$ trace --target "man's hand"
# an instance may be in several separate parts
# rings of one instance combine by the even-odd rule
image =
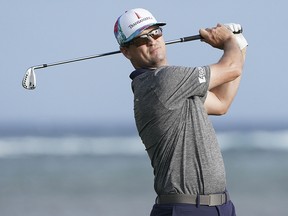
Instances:
[[[237,33],[239,34],[235,34],[236,39],[239,46],[241,50],[244,49],[247,45],[248,47],[248,43],[247,41],[244,37],[242,33]],[[233,32],[242,32],[242,28],[240,24],[232,23],[227,23],[229,24],[225,24],[223,25],[227,27],[226,28]]]
[[[225,26],[221,24],[217,24],[217,26],[212,28],[200,29],[199,34],[204,38],[201,40],[207,43],[216,48],[220,49],[224,49],[224,45],[226,41],[230,39],[235,40],[235,37],[233,33]]]

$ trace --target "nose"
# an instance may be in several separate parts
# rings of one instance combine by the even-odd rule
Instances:
[[[148,35],[147,40],[147,44],[149,45],[153,45],[155,42],[155,40],[152,36]]]

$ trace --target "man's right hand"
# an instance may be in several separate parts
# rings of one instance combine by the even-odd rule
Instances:
[[[236,41],[236,39],[234,35],[225,25],[221,24],[217,24],[217,26],[212,28],[200,29],[199,31],[200,35],[204,38],[200,41],[203,41],[207,43],[216,48],[224,50],[224,45],[226,41],[231,39]]]

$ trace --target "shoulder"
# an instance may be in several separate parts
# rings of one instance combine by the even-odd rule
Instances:
[[[160,78],[161,79],[165,79],[172,78],[177,80],[177,78],[180,79],[184,79],[190,77],[199,78],[200,80],[206,78],[210,76],[210,67],[208,66],[191,67],[179,66],[164,66],[166,67],[162,67],[154,71],[154,75]]]
[[[155,71],[155,75],[158,74],[160,74],[166,72],[182,72],[191,73],[199,71],[203,72],[207,72],[210,71],[210,66],[201,66],[195,67],[179,66],[165,66],[161,67],[156,70]]]

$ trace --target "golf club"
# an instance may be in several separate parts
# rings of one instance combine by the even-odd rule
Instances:
[[[53,63],[39,65],[28,68],[26,72],[22,81],[22,85],[25,89],[30,90],[32,90],[36,88],[36,79],[35,70],[53,66],[75,62],[80,61],[106,56],[122,53],[121,52],[120,50],[117,51],[110,52],[89,56],[80,58],[76,58],[71,60],[61,61]],[[192,41],[202,39],[201,35],[193,35],[195,36],[190,36],[172,40],[165,42],[166,45],[177,43]],[[236,34],[242,33],[242,28],[241,31],[232,33]]]

